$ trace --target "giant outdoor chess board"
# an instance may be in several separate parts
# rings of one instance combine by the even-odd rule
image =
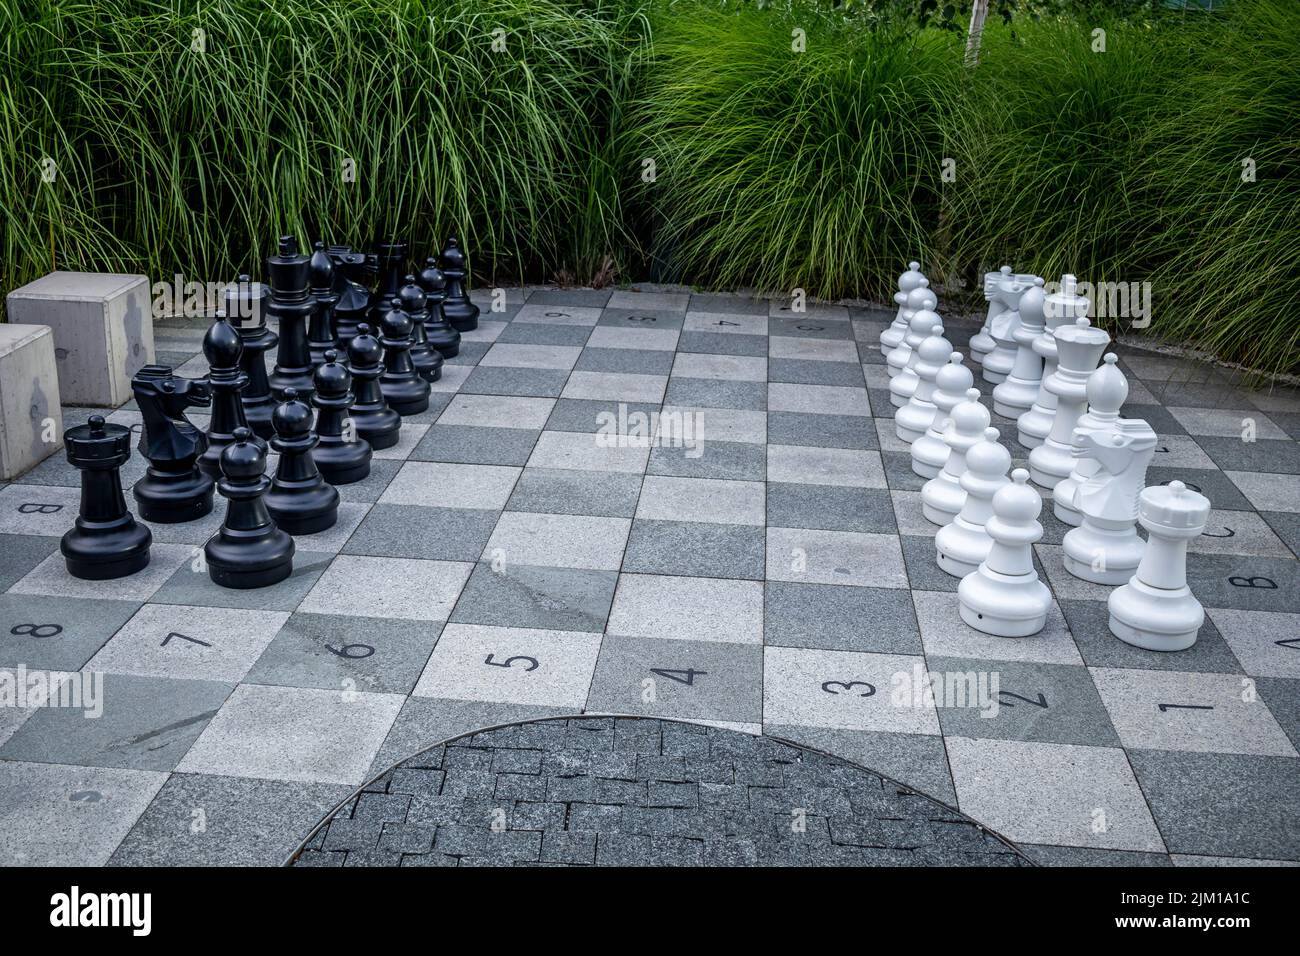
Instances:
[[[981,635],[959,622],[954,579],[939,571],[906,446],[895,438],[879,336],[891,313],[826,305],[793,315],[784,303],[686,294],[511,290],[504,313],[487,311],[446,368],[428,412],[405,420],[399,445],[377,453],[370,478],[344,487],[337,527],[299,540],[294,576],[271,589],[235,592],[215,587],[194,559],[224,509],[193,524],[154,525],[153,563],[142,573],[115,582],[81,582],[66,575],[56,546],[76,513],[78,475],[59,454],[0,491],[0,668],[103,671],[106,708],[98,720],[63,709],[0,710],[0,863],[280,862],[323,814],[369,777],[433,742],[479,727],[582,710],[688,718],[787,738],[847,757],[958,807],[1048,862],[1165,862],[1203,856],[1300,861],[1300,564],[1300,395],[1244,391],[1219,370],[1119,346],[1131,390],[1124,414],[1147,419],[1161,436],[1151,483],[1181,479],[1213,501],[1210,524],[1189,555],[1189,582],[1209,614],[1192,650],[1164,656],[1122,644],[1107,632],[1106,589],[1070,577],[1060,563],[1063,526],[1045,509],[1037,558],[1057,600],[1044,633],[1017,641]],[[628,412],[702,408],[703,447],[604,447],[595,440],[601,414]],[[971,707],[897,704],[894,675],[923,669],[998,677],[996,717]],[[202,322],[157,327],[159,361],[202,376]],[[128,488],[146,466],[137,452],[122,472]],[[974,324],[947,323],[962,350]],[[1243,419],[1253,420],[1257,441],[1242,442]],[[109,420],[138,424],[129,404]],[[90,409],[69,409],[68,424],[83,423]],[[1018,467],[1026,450],[1005,438]]]

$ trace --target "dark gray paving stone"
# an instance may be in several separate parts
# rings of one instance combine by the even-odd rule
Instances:
[[[897,528],[890,494],[887,490],[772,482],[767,485],[767,525],[773,527],[815,529],[841,531],[897,533]]]
[[[653,403],[622,403],[611,401],[561,398],[557,400],[546,423],[546,430],[596,434],[606,428],[605,423],[612,419],[615,423],[621,420],[634,421],[633,415],[651,416],[660,411],[660,405]],[[620,419],[620,410],[625,418]]]
[[[1020,844],[1020,848],[1032,860],[1041,866],[1066,867],[1165,867],[1174,865],[1167,854],[1074,847]]]
[[[764,725],[766,735],[847,759],[872,769],[902,784],[955,808],[957,801],[942,739],[938,736],[817,728],[789,725]],[[886,781],[882,789],[885,795],[893,790]]]
[[[1260,512],[1261,516],[1282,541],[1295,555],[1300,556],[1300,513],[1266,512]]]
[[[1300,444],[1292,440],[1258,440],[1251,442],[1244,442],[1234,437],[1196,436],[1196,442],[1221,469],[1228,470],[1259,472],[1269,474],[1300,474]],[[1224,507],[1216,501],[1215,507]]]
[[[861,387],[865,384],[861,365],[857,363],[770,358],[768,368],[768,378],[769,382]]]
[[[867,390],[872,416],[876,418],[892,419],[895,411],[890,399],[890,393],[887,387],[869,387]]]
[[[412,452],[410,458],[414,460],[522,466],[526,464],[541,430],[433,424]]]
[[[360,481],[349,484],[335,486],[343,502],[374,503],[379,499],[402,465],[400,460],[372,459],[369,475]]]
[[[651,449],[647,467],[647,474],[697,478],[761,481],[766,478],[766,446],[742,442],[716,441],[707,439],[707,409],[702,413],[705,417],[705,438],[693,447],[679,446],[659,446]]]
[[[811,413],[783,412],[768,412],[768,440],[771,444],[853,449],[858,450],[872,450],[880,448],[874,419],[857,416],[827,415]]]
[[[690,296],[689,312],[700,312],[723,313],[755,315],[767,315],[769,310],[769,302],[765,299],[733,294],[719,294],[697,293]]]
[[[1285,431],[1293,440],[1300,440],[1300,412],[1268,412],[1268,418]]]
[[[452,622],[517,627],[581,631],[596,633],[604,630],[617,580],[617,572],[528,566],[509,563],[502,572],[493,571],[489,563],[480,563],[474,569],[450,618]]]
[[[734,381],[730,380],[686,378],[675,376],[669,379],[664,401],[665,405],[696,406],[707,408],[729,408],[762,411],[767,409],[767,384],[762,382]]]
[[[592,348],[584,349],[574,367],[578,371],[613,372],[622,373],[670,375],[675,356],[673,351],[661,350],[614,348]]]
[[[1260,697],[1265,703],[1295,747],[1300,751],[1300,679],[1268,678],[1256,678],[1256,686]]]
[[[1300,860],[1300,823],[1295,814],[1295,795],[1300,786],[1300,759],[1232,754],[1129,750],[1129,759],[1169,851],[1175,853],[1267,859]]]
[[[1084,662],[1092,667],[1126,668],[1207,673],[1242,673],[1242,667],[1208,615],[1200,630],[1196,643],[1189,649],[1173,654],[1147,650],[1135,647],[1115,638],[1108,628],[1109,612],[1105,601],[1081,600],[1058,600],[1059,605]]]
[[[887,481],[891,490],[920,491],[923,487],[927,479],[921,477],[912,470],[910,452],[894,451],[882,451],[881,456]]]
[[[335,555],[298,549],[294,554],[292,574],[283,581],[267,587],[236,591],[213,583],[206,566],[196,566],[196,561],[187,561],[181,565],[150,599],[150,603],[208,607],[231,607],[260,610],[292,610],[296,608],[324,572]],[[301,549],[308,539],[300,538],[296,546]]]
[[[58,548],[59,538],[27,535],[0,534],[0,590],[6,590],[27,574]]]
[[[376,504],[367,514],[343,548],[343,553],[437,560],[476,561],[481,556],[499,516],[496,511],[405,505]]]
[[[509,324],[500,334],[496,341],[500,343],[569,346],[584,346],[591,332],[590,327],[578,325],[568,325],[518,322]]]
[[[765,534],[762,528],[748,526],[638,519],[633,523],[623,564],[623,571],[676,575],[762,580],[765,573]]]
[[[531,291],[527,299],[528,305],[552,305],[594,308],[604,308],[613,292],[607,289],[602,290],[590,289],[542,289]]]
[[[805,317],[782,316],[770,318],[768,326],[770,336],[806,338],[829,340],[853,340],[853,324],[840,321],[812,319]]]
[[[1191,407],[1225,409],[1244,408],[1249,415],[1250,407],[1243,391],[1235,385],[1215,382],[1200,382],[1178,381],[1163,382],[1145,379],[1144,383],[1158,402],[1166,407]]]
[[[1187,435],[1186,430],[1178,420],[1162,406],[1158,405],[1129,403],[1123,406],[1121,413],[1124,417],[1145,420],[1158,435]]]
[[[762,679],[762,647],[707,641],[649,639],[609,635],[602,643],[586,709],[593,712],[663,716],[688,719],[762,723],[762,701],[746,690]]]
[[[1300,612],[1300,564],[1295,559],[1194,553],[1187,556],[1188,586],[1204,606],[1250,610]]]
[[[138,602],[110,600],[64,598],[39,595],[0,594],[0,666],[77,672],[141,606]]]
[[[765,613],[764,642],[770,646],[802,647],[849,651],[903,654],[922,654],[923,650],[910,592],[906,590],[768,581],[765,586]]]
[[[902,535],[900,539],[906,568],[911,588],[915,590],[956,592],[960,582],[959,578],[947,574],[938,567],[937,558],[933,536]]]
[[[438,418],[450,402],[454,393],[447,391],[432,391],[430,395],[429,404],[425,411],[414,414],[402,416],[402,424],[430,424]],[[478,343],[468,343],[473,346]]]
[[[768,341],[766,336],[731,333],[684,330],[679,337],[678,352],[730,355],[758,357],[767,355]]]
[[[1148,469],[1146,485],[1163,485],[1175,480],[1181,481],[1191,489],[1203,494],[1210,499],[1214,508],[1221,510],[1246,511],[1254,510],[1249,501],[1222,471],[1203,469],[1171,468],[1155,466]]]
[[[476,341],[466,342],[462,340],[458,354],[449,359],[445,359],[446,364],[455,365],[476,365],[490,349],[493,343]]]
[[[532,397],[558,397],[563,389],[569,374],[566,369],[527,368],[477,365],[460,387],[461,393],[505,395]]]
[[[519,476],[505,510],[540,513],[624,517],[634,517],[643,477],[633,474],[553,469],[526,468]]]

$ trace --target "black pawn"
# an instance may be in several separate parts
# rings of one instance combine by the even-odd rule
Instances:
[[[308,329],[308,344],[313,368],[323,363],[326,352],[337,349],[337,340],[334,321],[334,308],[339,298],[335,292],[334,264],[326,250],[323,242],[317,241],[314,246],[314,251],[309,261],[310,287],[314,305]]]
[[[219,311],[215,320],[205,336],[202,348],[209,367],[207,379],[212,398],[211,415],[207,436],[207,449],[199,456],[197,464],[203,473],[215,479],[221,478],[220,459],[222,450],[233,441],[235,429],[248,426],[241,398],[241,392],[248,382],[248,376],[239,369],[244,346],[239,333],[230,323],[224,311]]]
[[[120,468],[130,457],[131,430],[123,426],[106,423],[102,416],[93,415],[88,423],[68,430],[64,436],[67,459],[81,473],[81,504],[75,527],[64,534],[60,546],[69,574],[79,579],[98,580],[118,578],[135,573],[149,564],[152,535],[148,527],[137,523],[127,508],[121,483]]]
[[[275,404],[265,363],[265,354],[278,345],[278,336],[266,327],[268,290],[266,286],[252,281],[248,275],[241,275],[235,284],[226,288],[223,307],[228,321],[238,329],[243,347],[239,362],[240,370],[248,378],[240,393],[245,419],[250,429],[263,438],[269,438],[273,433],[271,417]]]
[[[306,398],[312,391],[312,366],[306,324],[317,307],[310,291],[310,259],[299,253],[296,237],[283,235],[279,240],[279,254],[267,258],[266,263],[271,289],[268,312],[278,319],[280,340],[276,364],[270,376],[271,387],[278,395],[292,387]]]
[[[428,408],[431,391],[429,383],[420,378],[412,362],[410,353],[412,325],[411,317],[401,309],[399,300],[394,298],[388,311],[383,316],[380,341],[384,347],[383,361],[384,369],[380,379],[381,389],[391,409],[404,416],[424,412]]]
[[[177,377],[168,366],[143,366],[132,379],[133,394],[143,420],[138,448],[150,464],[144,476],[135,483],[133,491],[140,517],[146,521],[162,523],[180,523],[202,518],[213,508],[214,479],[200,471],[196,462],[207,446],[206,434],[186,418],[185,411],[190,407],[207,407],[210,403],[210,390],[206,381]]]
[[[462,336],[448,324],[442,312],[442,307],[446,294],[446,278],[438,267],[435,257],[428,257],[424,268],[418,278],[419,284],[426,294],[429,314],[425,323],[427,340],[430,346],[438,350],[446,360],[458,355]]]
[[[358,324],[365,322],[369,307],[369,292],[363,281],[366,271],[366,256],[345,246],[332,246],[327,250],[336,268],[335,273],[334,294],[338,297],[333,312],[338,348],[345,350],[357,331]]]
[[[421,378],[428,382],[438,381],[441,377],[444,358],[438,350],[430,347],[427,337],[426,324],[429,315],[427,297],[422,288],[416,282],[415,275],[407,275],[406,283],[399,292],[399,300],[401,307],[412,319],[412,346],[410,352],[412,362]]]
[[[349,440],[347,433],[356,431],[356,426],[349,423],[348,413],[355,399],[351,389],[352,376],[345,366],[337,362],[337,352],[331,350],[325,353],[325,360],[315,371],[315,393],[311,401],[317,410],[316,432],[320,441],[313,453],[315,464],[326,481],[333,485],[349,484],[362,480],[369,475],[372,456],[371,446],[364,438],[356,437]]]
[[[205,558],[211,580],[219,586],[241,589],[266,587],[282,581],[291,574],[295,545],[290,535],[278,528],[268,513],[264,497],[271,484],[265,475],[266,450],[252,440],[253,436],[249,429],[237,429],[234,442],[225,448],[221,458],[222,478],[218,485],[220,493],[229,503],[221,528],[205,545]]]
[[[313,412],[307,404],[299,400],[296,389],[289,388],[284,391],[284,401],[277,407],[273,420],[277,434],[271,440],[271,446],[280,456],[271,486],[265,497],[267,510],[280,528],[292,535],[307,535],[326,530],[336,524],[339,499],[338,491],[323,479],[313,459],[313,451],[319,440],[312,428]]]
[[[443,314],[452,327],[461,332],[471,331],[477,328],[480,309],[469,300],[466,288],[467,270],[467,261],[456,237],[451,235],[441,255],[443,273],[446,279],[446,296],[442,308]]]
[[[356,335],[350,342],[348,352],[350,371],[356,383],[355,398],[350,413],[357,435],[368,442],[373,450],[381,450],[398,444],[401,417],[388,406],[379,381],[384,369],[381,363],[382,350],[380,344],[370,333],[370,326],[364,322],[358,326]]]

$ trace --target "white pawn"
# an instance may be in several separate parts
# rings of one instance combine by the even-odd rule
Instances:
[[[995,344],[994,350],[985,356],[983,364],[983,379],[993,385],[1003,382],[1014,366],[1018,346],[1013,335],[1020,324],[1019,305],[1020,298],[1032,287],[1032,276],[1009,275],[999,279],[997,293],[1004,306],[1004,310],[990,322],[990,334]]]
[[[1195,644],[1205,611],[1189,589],[1186,579],[1186,556],[1189,542],[1204,530],[1211,504],[1204,496],[1189,490],[1181,481],[1172,481],[1169,485],[1148,487],[1140,494],[1139,521],[1148,532],[1147,546],[1136,573],[1128,583],[1115,589],[1109,597],[1109,628],[1114,635],[1126,643],[1149,650],[1170,651],[1185,649]]]
[[[994,410],[997,414],[1010,418],[1017,418],[1031,408],[1037,397],[1043,370],[1043,358],[1033,350],[1033,343],[1045,328],[1043,279],[1035,276],[1031,285],[1020,298],[1018,306],[1019,322],[1011,334],[1017,347],[1013,366],[1005,380],[995,386],[992,394]]]
[[[956,577],[963,577],[975,570],[986,557],[993,542],[984,527],[991,515],[991,502],[994,495],[1008,483],[1007,473],[1011,460],[1010,453],[997,441],[999,434],[997,428],[985,429],[984,438],[971,447],[966,455],[966,469],[959,480],[966,496],[960,511],[952,521],[937,532],[935,541],[937,565],[945,572]]]
[[[1042,378],[1035,401],[1030,409],[1019,417],[1017,422],[1018,440],[1021,445],[1031,449],[1040,445],[1050,432],[1057,403],[1056,395],[1047,389],[1046,385],[1057,369],[1057,351],[1053,332],[1060,326],[1074,323],[1076,319],[1087,315],[1091,304],[1087,298],[1076,294],[1076,278],[1072,275],[1062,275],[1060,290],[1047,297],[1044,302],[1045,328],[1033,343],[1033,350],[1044,359]]]
[[[904,344],[911,346],[911,353],[906,363],[892,379],[889,384],[891,404],[896,408],[900,408],[907,404],[920,381],[916,371],[916,366],[920,359],[919,349],[922,342],[934,334],[935,326],[939,328],[939,336],[943,334],[942,321],[936,312],[928,310],[919,310],[913,316]],[[893,363],[893,353],[889,362]]]
[[[886,356],[904,338],[911,315],[906,313],[909,295],[915,289],[928,286],[928,279],[919,271],[920,263],[910,262],[907,271],[900,275],[898,281],[898,290],[893,297],[898,306],[895,317],[891,325],[882,332],[880,339],[880,351]]]
[[[990,426],[991,414],[981,403],[979,389],[969,388],[965,400],[957,404],[944,424],[943,440],[949,451],[948,457],[937,476],[926,482],[922,490],[923,514],[928,521],[942,527],[955,520],[965,501],[966,493],[960,483],[960,477],[965,472],[967,452],[981,440]]]
[[[1051,603],[1051,592],[1040,580],[1034,567],[1032,545],[1042,537],[1043,529],[1037,519],[1042,509],[1042,501],[1037,491],[1028,486],[1028,471],[1017,468],[1012,474],[1012,482],[1001,488],[992,498],[992,515],[987,521],[986,530],[993,542],[985,559],[976,570],[963,578],[958,586],[959,614],[968,625],[987,634],[1012,638],[1029,636],[1043,629]]]
[[[1139,497],[1144,487],[1147,469],[1154,454],[1157,441],[1156,432],[1142,419],[1120,419],[1105,429],[1075,431],[1076,453],[1093,461],[1097,467],[1088,478],[1070,489],[1072,507],[1082,515],[1082,524],[1063,536],[1064,566],[1074,576],[1097,584],[1118,585],[1128,580],[1138,566],[1144,552],[1144,543],[1135,530]],[[1056,485],[1058,493],[1066,481]]]
[[[926,282],[909,293],[906,307],[902,310],[903,324],[903,334],[893,348],[886,352],[887,369],[891,380],[905,367],[910,356],[909,352],[917,343],[908,341],[911,322],[916,313],[925,310],[933,312],[937,305],[937,298]]]
[[[1051,430],[1044,442],[1031,450],[1028,461],[1031,479],[1043,488],[1052,489],[1072,472],[1075,462],[1073,451],[1073,431],[1086,407],[1086,382],[1096,367],[1111,337],[1105,331],[1091,326],[1087,317],[1081,317],[1074,324],[1059,327],[1054,334],[1058,355],[1058,368],[1045,387],[1058,398]]]
[[[950,415],[955,407],[967,397],[967,391],[973,388],[973,373],[963,365],[963,354],[954,351],[945,365],[937,372],[932,400],[936,407],[936,411],[926,432],[913,442],[911,448],[912,471],[916,474],[927,479],[936,477],[949,459],[950,449],[942,436]],[[990,422],[986,412],[985,420],[975,433],[978,437]],[[975,389],[977,402],[979,392]]]
[[[997,272],[986,273],[984,279],[984,293],[989,306],[983,326],[969,341],[969,353],[974,364],[982,364],[986,355],[994,349],[995,343],[989,332],[992,321],[1006,308],[997,293],[999,284],[1004,277],[1011,277],[1011,265],[1005,265]]]
[[[1108,352],[1104,357],[1103,364],[1088,377],[1085,388],[1089,410],[1079,418],[1072,440],[1077,447],[1079,433],[1108,428],[1119,419],[1119,412],[1127,398],[1129,388],[1126,378],[1117,366],[1117,355]],[[1064,523],[1075,527],[1082,523],[1082,515],[1071,505],[1076,488],[1100,469],[1099,463],[1088,454],[1076,457],[1076,462],[1069,476],[1057,484],[1053,490],[1053,510],[1056,517]]]
[[[933,422],[937,409],[933,400],[938,372],[946,366],[954,352],[952,345],[944,338],[942,326],[937,325],[932,328],[931,335],[923,340],[918,350],[918,358],[914,368],[919,381],[907,404],[895,411],[895,431],[899,439],[910,444],[922,436]]]
[[[887,370],[891,381],[900,374],[908,366],[912,356],[912,347],[904,340],[890,352],[887,358]]]

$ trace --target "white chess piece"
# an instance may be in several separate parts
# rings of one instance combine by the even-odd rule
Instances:
[[[922,490],[923,514],[928,521],[942,527],[953,521],[965,503],[966,493],[960,483],[960,477],[965,472],[967,454],[985,435],[986,430],[990,430],[990,412],[981,404],[979,390],[973,387],[967,390],[965,400],[956,405],[944,425],[943,440],[949,451],[948,457],[937,476],[926,482]]]
[[[979,365],[983,363],[984,359],[996,346],[989,332],[992,320],[1004,310],[1005,306],[997,293],[999,283],[1005,277],[1010,277],[1012,271],[1011,266],[1005,265],[997,272],[986,273],[984,277],[984,295],[989,304],[985,320],[980,330],[970,339],[968,348],[972,363]]]
[[[1145,485],[1146,472],[1155,451],[1158,436],[1142,419],[1120,419],[1105,429],[1075,430],[1076,452],[1096,463],[1097,469],[1070,490],[1072,507],[1082,515],[1082,525],[1069,531],[1063,538],[1065,568],[1077,578],[1104,585],[1117,585],[1125,583],[1138,567],[1146,546],[1135,529],[1139,496]]]
[[[1014,335],[1020,323],[1019,304],[1021,297],[1033,287],[1033,280],[1038,277],[1028,275],[1003,276],[998,285],[998,294],[1005,304],[1005,308],[990,324],[990,334],[995,344],[994,349],[983,358],[983,379],[992,384],[998,384],[1004,381],[1013,368],[1018,347]]]
[[[1060,290],[1046,297],[1044,301],[1045,329],[1034,341],[1033,350],[1044,359],[1042,380],[1033,406],[1017,419],[1018,440],[1021,445],[1031,449],[1040,445],[1050,432],[1057,404],[1057,396],[1046,388],[1046,384],[1057,370],[1057,353],[1054,335],[1056,329],[1062,325],[1074,323],[1076,319],[1087,315],[1091,301],[1076,294],[1076,278],[1068,273],[1062,277]]]
[[[937,565],[945,572],[956,577],[963,577],[975,570],[986,557],[993,542],[984,527],[991,514],[991,502],[994,495],[1008,483],[1007,473],[1011,460],[1010,453],[997,440],[999,436],[997,429],[989,427],[983,439],[970,448],[966,455],[966,469],[959,480],[966,496],[960,511],[952,521],[937,532],[935,540]]]
[[[887,371],[891,381],[900,374],[909,365],[912,355],[912,348],[905,339],[889,353],[886,359]]]
[[[1054,334],[1058,355],[1058,367],[1052,378],[1044,386],[1057,397],[1057,405],[1051,430],[1043,443],[1031,450],[1029,457],[1029,468],[1032,480],[1041,487],[1052,489],[1073,470],[1075,462],[1073,451],[1073,431],[1086,407],[1086,381],[1096,368],[1110,337],[1105,331],[1092,326],[1085,316],[1077,319],[1074,325],[1059,327]]]
[[[926,284],[919,286],[909,294],[907,305],[903,310],[904,324],[903,335],[895,346],[885,354],[888,373],[891,379],[898,375],[906,366],[910,357],[910,350],[915,348],[919,341],[909,341],[911,321],[919,311],[934,311],[938,302],[933,292],[928,288],[928,279]],[[936,313],[936,320],[941,322]],[[921,337],[928,333],[928,328]]]
[[[928,287],[928,280],[919,270],[920,266],[919,262],[910,262],[907,271],[898,277],[898,290],[893,297],[898,306],[896,315],[891,325],[882,332],[880,339],[880,349],[883,355],[887,355],[904,337],[911,317],[907,310],[909,295],[914,289]]]
[[[896,409],[905,406],[919,383],[919,377],[914,369],[920,358],[919,351],[921,343],[934,333],[934,329],[937,325],[942,336],[942,321],[936,312],[928,310],[919,310],[913,316],[904,344],[910,346],[911,352],[906,363],[891,380],[889,386],[891,403]],[[894,357],[892,352],[889,361],[892,366]]]
[[[945,365],[937,372],[932,400],[936,410],[926,431],[911,444],[912,469],[915,474],[927,478],[935,478],[947,462],[950,450],[943,437],[943,433],[946,423],[954,408],[965,399],[967,391],[973,387],[973,373],[963,365],[963,354],[954,351]],[[975,434],[980,435],[989,422],[988,416]]]
[[[1031,408],[1037,397],[1043,373],[1043,359],[1033,348],[1033,344],[1045,328],[1045,307],[1044,280],[1035,276],[1032,284],[1020,298],[1018,306],[1019,322],[1011,334],[1017,347],[1013,366],[1005,380],[996,385],[992,393],[994,412],[1005,417],[1017,418]]]
[[[1044,628],[1052,599],[1049,589],[1040,581],[1033,562],[1032,544],[1042,538],[1043,530],[1037,519],[1042,509],[1041,495],[1027,484],[1029,476],[1025,469],[1016,469],[1012,474],[1012,482],[1001,488],[992,498],[992,516],[987,520],[986,531],[993,542],[986,557],[975,571],[963,577],[958,587],[959,615],[971,627],[991,635],[1014,638],[1035,634]]]
[[[1117,355],[1108,352],[1104,357],[1102,365],[1089,376],[1085,388],[1089,409],[1078,420],[1072,440],[1077,449],[1079,433],[1108,428],[1119,419],[1119,412],[1127,398],[1129,388],[1126,378],[1117,366]],[[1088,455],[1079,456],[1076,452],[1076,462],[1069,476],[1057,484],[1053,490],[1053,510],[1056,517],[1064,523],[1074,526],[1081,524],[1082,516],[1072,505],[1075,489],[1084,481],[1099,470],[1100,465]],[[1136,491],[1132,502],[1136,508]]]
[[[942,326],[935,325],[930,336],[923,340],[918,349],[918,357],[914,370],[918,378],[918,383],[909,401],[895,412],[895,431],[899,439],[910,444],[922,436],[931,425],[938,409],[933,400],[937,375],[947,364],[954,352],[952,346],[943,336]]]
[[[1126,643],[1149,650],[1166,651],[1183,650],[1195,643],[1205,612],[1186,584],[1186,560],[1188,543],[1203,531],[1210,511],[1210,502],[1204,496],[1189,490],[1181,481],[1172,481],[1168,486],[1151,486],[1142,491],[1139,503],[1139,521],[1149,534],[1145,552],[1135,574],[1129,582],[1115,589],[1109,597],[1109,628],[1114,635]]]

